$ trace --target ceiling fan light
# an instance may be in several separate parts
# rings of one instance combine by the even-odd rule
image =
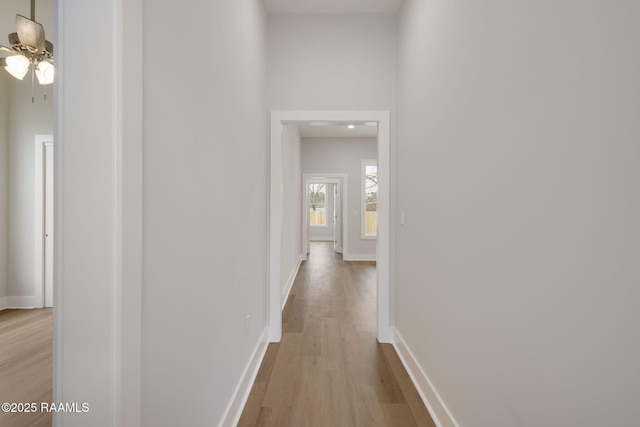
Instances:
[[[24,56],[20,55],[13,55],[15,56],[10,56],[5,59],[6,64],[5,68],[11,75],[20,80],[22,80],[29,70],[30,60]]]
[[[54,66],[50,62],[46,61],[41,61],[38,65],[36,69],[36,75],[40,84],[45,85],[50,84],[54,82]]]

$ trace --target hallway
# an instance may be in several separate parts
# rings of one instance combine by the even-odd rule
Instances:
[[[310,257],[301,266],[283,312],[283,336],[281,342],[270,344],[239,423],[245,426],[435,426],[391,344],[376,343],[376,271],[374,262],[346,262],[334,253],[331,242],[312,242]]]

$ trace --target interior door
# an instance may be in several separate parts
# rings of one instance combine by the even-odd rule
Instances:
[[[342,219],[343,212],[342,201],[342,179],[339,179],[335,186],[334,209],[334,231],[335,235],[334,242],[334,250],[339,253],[343,253],[343,242]]]
[[[339,251],[338,238],[339,233],[338,230],[338,216],[337,212],[338,212],[337,208],[338,200],[338,186],[333,184],[333,190],[334,194],[333,201],[333,217],[332,215],[333,223],[333,231],[334,251],[337,252]]]
[[[310,212],[310,183],[307,183],[305,193],[305,206],[306,216],[307,220],[306,221],[305,226],[307,230],[306,237],[307,235],[306,242],[306,254],[308,255],[310,252],[310,242],[311,238],[310,236],[311,232],[309,212]]]
[[[45,147],[44,196],[44,307],[53,307],[53,258],[54,238],[53,229],[54,221],[53,204],[54,197],[53,192],[54,188],[53,183],[53,143],[45,143]]]

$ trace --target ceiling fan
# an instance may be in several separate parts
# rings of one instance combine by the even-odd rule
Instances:
[[[6,52],[14,54],[0,59],[0,66],[2,66],[12,75],[21,81],[31,68],[32,74],[32,85],[34,73],[40,85],[47,85],[53,83],[54,79],[53,54],[53,44],[45,39],[44,27],[39,23],[35,21],[35,0],[31,0],[31,14],[30,19],[19,14],[16,15],[16,32],[8,35],[9,43],[10,47],[0,46],[0,51]]]

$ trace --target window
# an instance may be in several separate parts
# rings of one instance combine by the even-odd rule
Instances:
[[[326,184],[312,183],[309,186],[309,204],[310,208],[309,217],[309,224],[312,226],[327,226],[326,217]]]
[[[377,178],[377,162],[374,160],[362,160],[362,237],[368,239],[376,238],[377,234],[377,195],[378,191]]]

